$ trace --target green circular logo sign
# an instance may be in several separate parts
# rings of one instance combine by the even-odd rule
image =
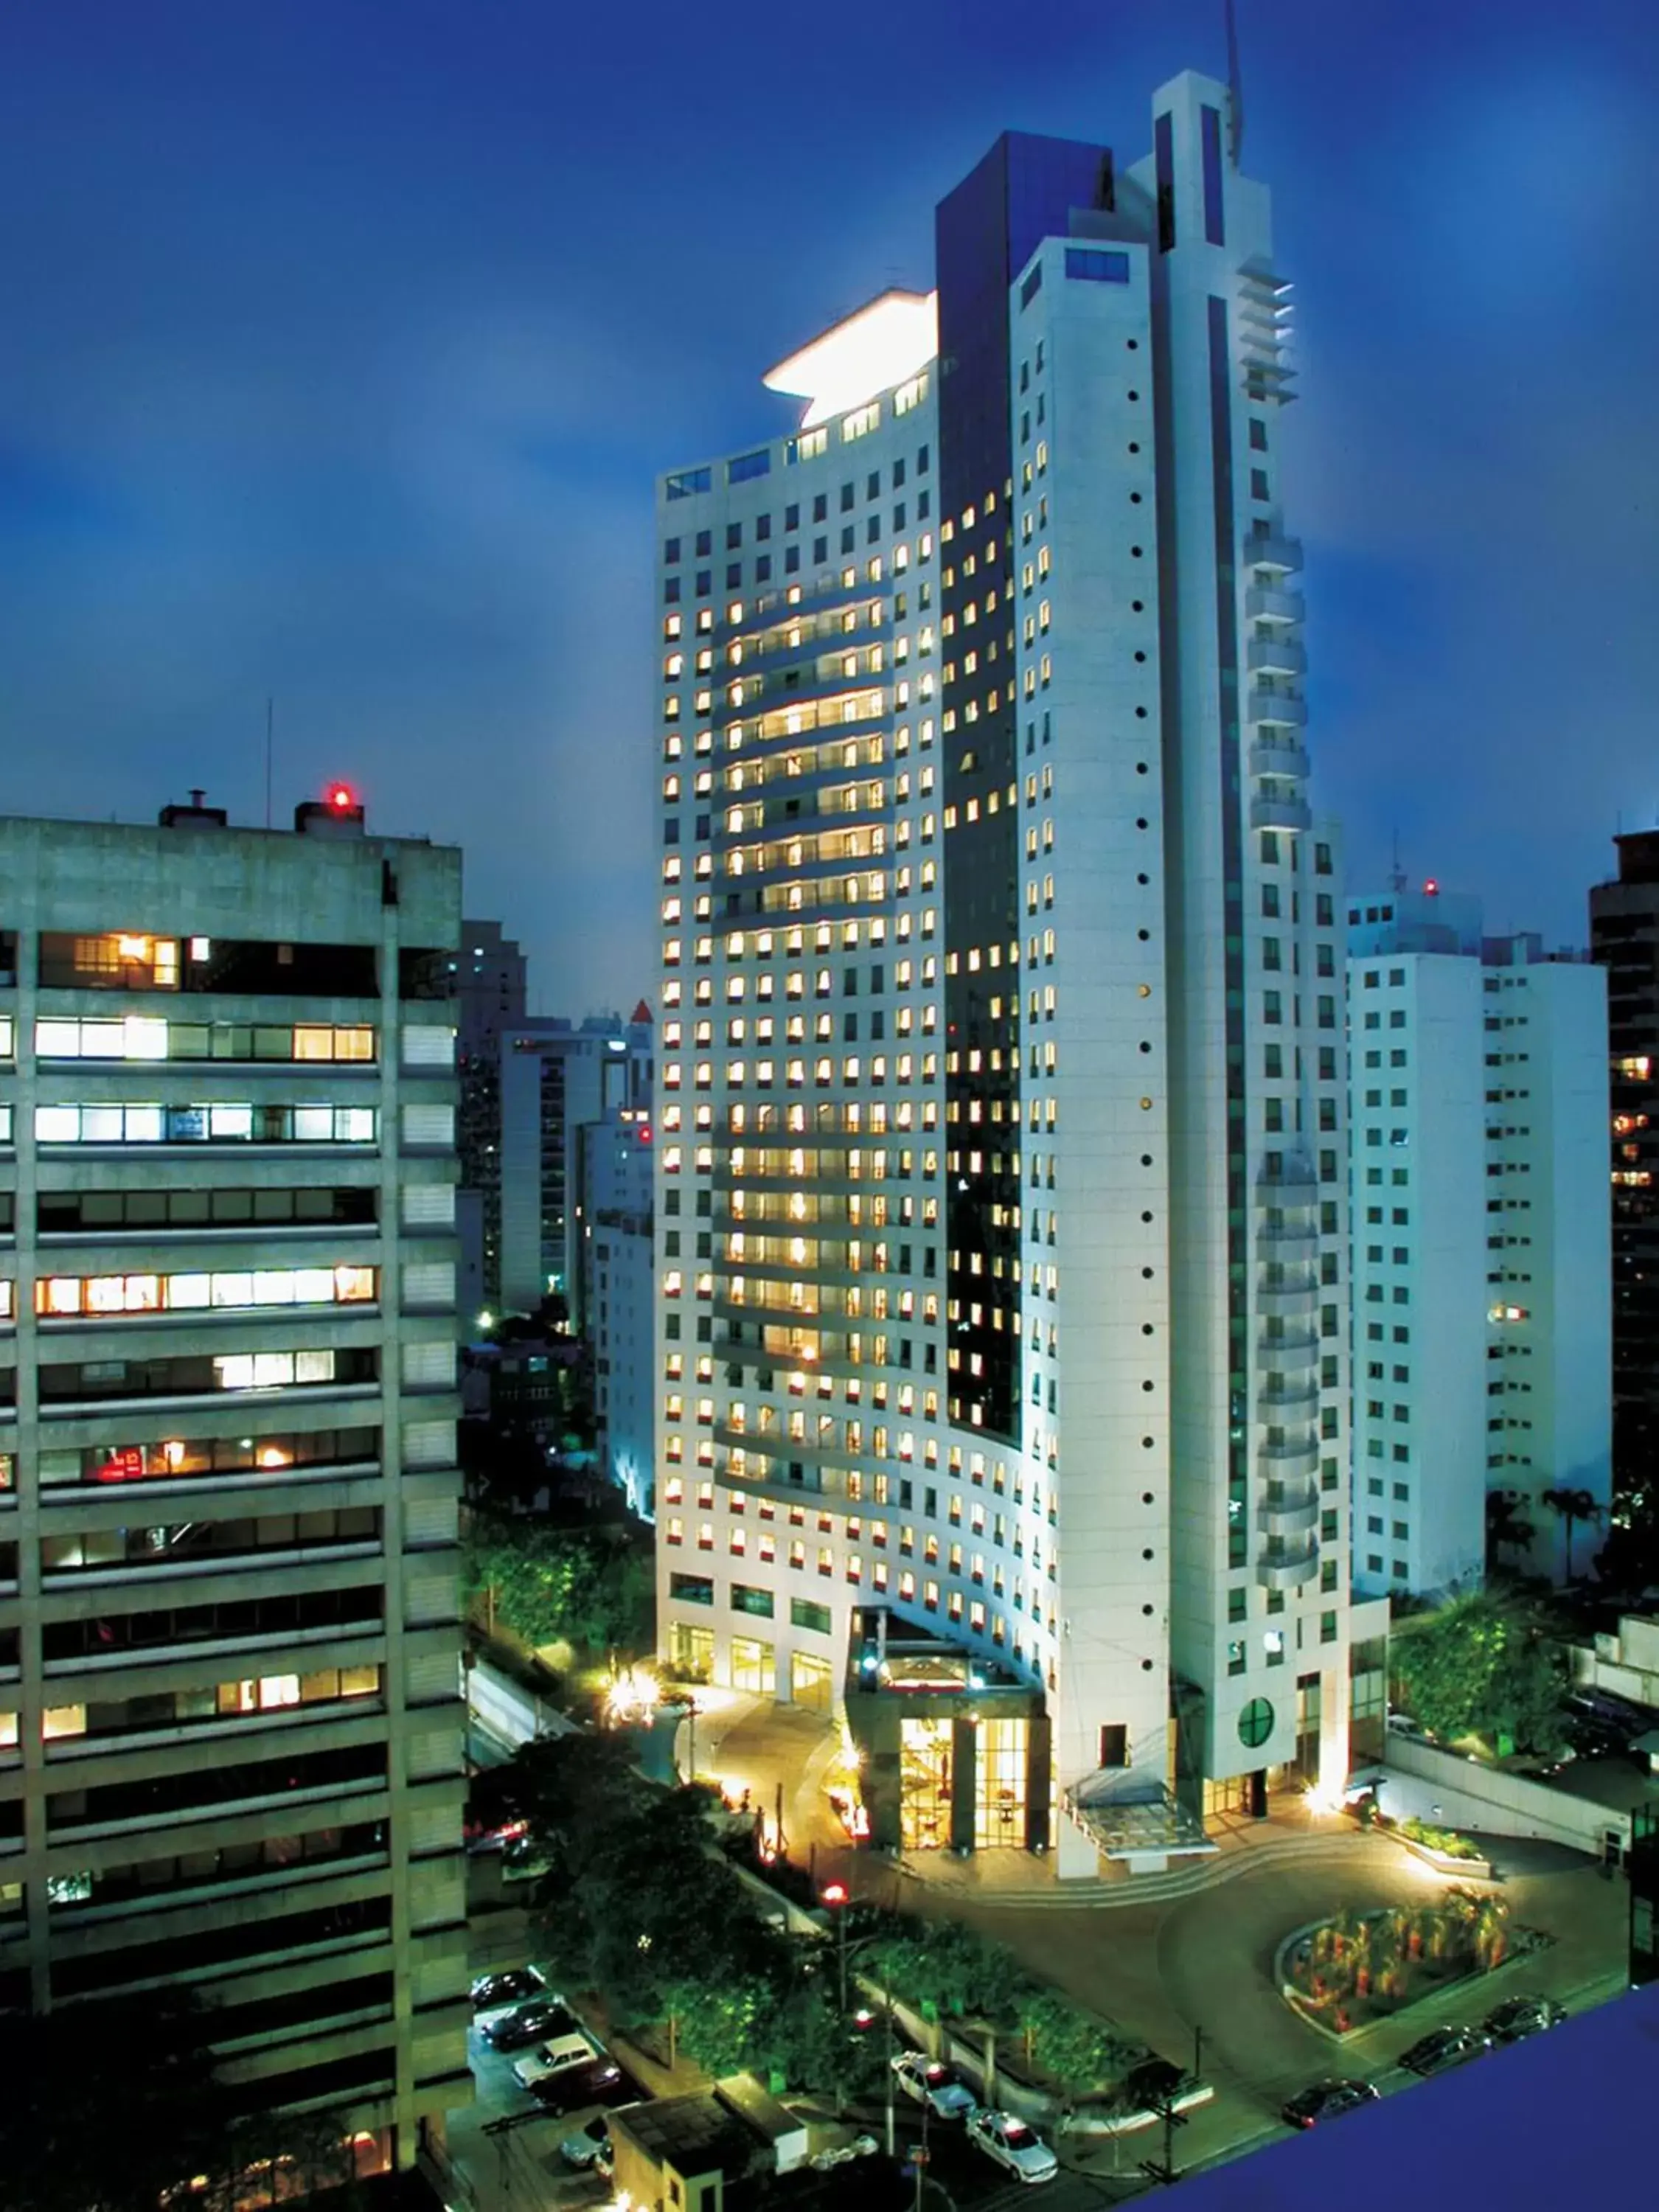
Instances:
[[[1238,1732],[1242,1741],[1249,1748],[1257,1748],[1265,1743],[1272,1734],[1274,1724],[1273,1708],[1268,1700],[1259,1697],[1251,1700],[1241,1711],[1238,1721]]]

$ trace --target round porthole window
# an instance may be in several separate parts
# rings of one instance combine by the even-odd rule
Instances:
[[[1267,1698],[1256,1698],[1249,1701],[1241,1711],[1238,1721],[1238,1732],[1241,1741],[1247,1748],[1255,1749],[1266,1743],[1273,1733],[1274,1720],[1273,1708]]]

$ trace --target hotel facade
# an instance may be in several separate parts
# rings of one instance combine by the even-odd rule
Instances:
[[[1277,475],[1288,307],[1272,257],[1267,191],[1239,171],[1227,88],[1186,74],[1154,97],[1152,154],[1122,167],[1106,147],[1008,135],[938,208],[934,294],[888,293],[781,364],[765,380],[808,403],[795,434],[661,480],[658,518],[663,953],[656,1192],[659,1620],[670,1666],[742,1689],[861,1714],[884,1690],[913,1701],[860,1740],[876,1841],[1053,1848],[1065,1875],[1202,1846],[1206,1817],[1262,1806],[1270,1779],[1345,1780],[1350,1704],[1344,984],[1337,840],[1309,805],[1298,545],[1285,532]]]

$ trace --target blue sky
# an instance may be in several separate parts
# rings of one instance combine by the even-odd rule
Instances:
[[[535,995],[550,1012],[630,1002],[653,985],[652,485],[654,473],[779,429],[790,407],[760,389],[764,368],[883,284],[930,282],[932,206],[1004,126],[1104,139],[1127,161],[1146,149],[1152,88],[1182,66],[1223,69],[1220,0],[902,1],[874,11],[635,5],[582,12],[561,0],[54,0],[0,21],[0,810],[143,817],[197,783],[245,820],[263,818],[265,696],[276,695],[278,814],[337,774],[362,785],[374,824],[464,842],[471,911],[501,916],[532,951]],[[1486,896],[1489,923],[1582,939],[1584,886],[1608,870],[1611,831],[1659,815],[1658,520],[1659,258],[1648,230],[1659,196],[1659,21],[1650,0],[1240,0],[1249,169],[1274,187],[1279,263],[1297,283],[1304,398],[1285,420],[1287,514],[1305,540],[1318,802],[1345,817],[1354,880],[1381,876],[1396,830],[1408,868]]]

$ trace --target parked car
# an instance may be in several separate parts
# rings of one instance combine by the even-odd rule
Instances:
[[[564,2033],[541,2044],[535,2051],[515,2063],[513,2070],[515,2077],[525,2088],[532,2089],[539,2082],[570,2067],[582,2066],[591,2063],[596,2055],[592,2042],[580,2031]]]
[[[546,2039],[581,2033],[579,2024],[557,1998],[542,1997],[520,2005],[503,2014],[490,2014],[480,2032],[495,2050],[504,2052],[525,2049]]]
[[[1652,1711],[1616,1693],[1596,1686],[1586,1686],[1570,1692],[1565,1702],[1568,1712],[1583,1712],[1629,1735],[1639,1733],[1654,1725],[1659,1718]]]
[[[1291,2127],[1305,2130],[1378,2100],[1379,2092],[1369,2082],[1329,2078],[1312,2085],[1288,2100],[1282,2109],[1282,2118]]]
[[[545,1989],[544,1977],[533,1966],[525,1967],[486,1974],[473,1981],[469,1995],[475,2012],[506,2006],[538,1995]]]
[[[814,2170],[821,2172],[874,2154],[879,2148],[876,2136],[866,2133],[860,2133],[841,2143],[823,2148],[812,2155],[810,2163]]]
[[[1492,2047],[1492,2037],[1483,2028],[1472,2027],[1442,2027],[1430,2032],[1401,2055],[1400,2063],[1409,2070],[1426,2076],[1449,2070],[1486,2052]]]
[[[936,2117],[946,2119],[963,2118],[975,2108],[978,2101],[962,2077],[951,2067],[914,2051],[896,2055],[890,2063],[900,2089],[918,2104],[925,2104]]]
[[[1132,2110],[1157,2111],[1167,2102],[1172,2104],[1199,2086],[1194,2075],[1154,2054],[1137,2063],[1126,2075],[1122,2087],[1124,2107]]]
[[[1053,2149],[1020,2118],[999,2109],[976,2108],[969,2116],[967,2124],[968,2136],[980,2149],[1024,2183],[1035,2184],[1052,2179],[1058,2171],[1058,2160]]]
[[[560,2116],[598,2106],[615,2107],[641,2101],[647,2094],[617,2062],[608,2057],[599,2057],[558,2069],[530,2084],[533,2094],[549,2113]]]
[[[544,1851],[526,1834],[522,1834],[505,1844],[501,1856],[501,1877],[504,1881],[538,1880],[549,1872],[550,1862]]]
[[[1565,2008],[1550,1998],[1537,1995],[1517,1994],[1499,2005],[1487,2018],[1484,2025],[1487,2033],[1501,2043],[1512,2043],[1563,2023],[1567,2016]]]
[[[576,2171],[596,2171],[604,2175],[610,2173],[615,2159],[607,2120],[601,2115],[589,2121],[583,2128],[560,2142],[560,2156]]]

